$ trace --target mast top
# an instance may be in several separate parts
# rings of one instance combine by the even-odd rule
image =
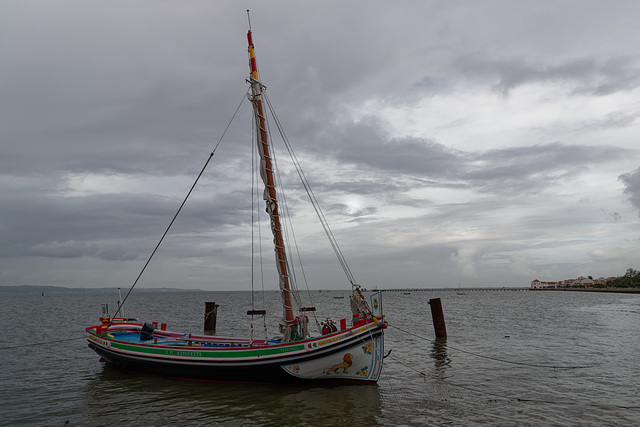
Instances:
[[[251,78],[255,81],[259,81],[256,61],[253,42],[252,39],[251,23],[250,19],[249,10],[247,10],[248,19],[249,25],[249,29],[247,34],[250,65]]]

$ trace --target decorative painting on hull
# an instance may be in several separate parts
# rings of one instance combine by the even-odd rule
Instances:
[[[339,369],[342,369],[344,374],[348,373],[347,370],[352,364],[352,361],[353,357],[350,353],[346,353],[343,357],[343,362],[332,366],[332,367],[325,371],[326,374],[333,372],[337,373]]]
[[[304,362],[286,365],[282,365],[282,368],[291,375],[299,378],[310,379],[334,379],[357,380],[365,380],[376,381],[381,373],[382,367],[382,337],[378,336],[363,344],[362,343],[344,350],[344,352],[336,353],[332,355]]]

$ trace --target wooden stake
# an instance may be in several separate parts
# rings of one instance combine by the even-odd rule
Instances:
[[[435,332],[437,338],[446,338],[447,336],[446,329],[442,307],[440,298],[433,299],[429,299],[429,303],[431,307],[431,311]]]
[[[205,308],[204,331],[214,331],[215,333],[217,318],[217,308],[220,306],[213,302],[205,302]]]

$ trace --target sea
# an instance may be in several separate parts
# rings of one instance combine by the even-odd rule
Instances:
[[[383,293],[383,306],[389,326],[385,334],[384,372],[376,385],[299,386],[209,383],[124,372],[100,361],[100,357],[87,347],[85,328],[98,323],[102,303],[108,303],[112,314],[119,296],[114,292],[0,293],[0,425],[57,426],[342,426],[614,426],[640,425],[640,294],[450,289]],[[216,334],[248,336],[253,327],[246,310],[266,308],[267,319],[253,319],[254,337],[275,334],[281,310],[277,292],[134,292],[124,305],[125,316],[166,323],[169,330],[202,333],[206,301],[219,303]],[[304,294],[317,309],[319,322],[329,317],[337,321],[350,313],[347,291],[312,291]],[[447,339],[436,339],[428,300],[440,298],[445,318]]]

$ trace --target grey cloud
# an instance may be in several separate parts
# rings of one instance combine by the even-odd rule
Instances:
[[[69,258],[96,257],[104,260],[113,261],[134,260],[138,259],[137,254],[130,252],[124,244],[105,245],[75,241],[54,241],[47,243],[39,243],[30,248],[26,251],[26,255],[55,258]]]
[[[633,154],[632,150],[607,146],[589,146],[555,143],[517,146],[476,152],[467,152],[453,149],[433,140],[416,138],[389,138],[378,122],[372,116],[356,124],[345,126],[340,134],[329,139],[343,143],[331,145],[342,162],[358,164],[376,170],[382,170],[428,180],[422,185],[475,188],[479,190],[501,194],[511,194],[523,191],[536,191],[568,176],[580,174],[590,168],[597,168],[608,162],[614,162]]]
[[[623,182],[625,186],[625,190],[624,191],[629,197],[630,202],[638,209],[640,209],[640,168],[635,170],[635,171],[623,174],[619,176],[619,180]]]
[[[104,260],[113,261],[127,261],[140,259],[139,258],[138,254],[129,250],[125,245],[121,244],[117,244],[113,245],[100,245],[98,252],[95,255],[99,258]]]
[[[582,130],[605,130],[619,128],[623,128],[632,125],[640,116],[640,112],[630,111],[623,110],[625,111],[613,111],[605,115],[599,120],[585,124],[582,128]]]
[[[87,255],[95,255],[99,249],[98,245],[92,244],[87,244],[82,242],[70,241],[61,242],[57,241],[47,243],[42,243],[34,245],[28,252],[29,255],[58,258],[75,258]]]
[[[572,93],[602,96],[616,92],[630,90],[640,86],[640,67],[635,59],[630,57],[619,57],[606,60],[587,58],[568,61],[562,64],[554,65],[535,65],[523,57],[498,58],[490,54],[470,54],[459,58],[452,63],[452,68],[468,78],[477,79],[490,79],[494,81],[493,88],[504,95],[508,95],[511,90],[526,84],[538,82],[564,82],[569,83]]]
[[[93,256],[107,260],[128,260],[137,259],[139,250],[146,250],[161,236],[182,200],[150,194],[98,194],[83,196],[58,196],[49,194],[38,197],[8,196],[0,209],[1,251],[4,255],[34,255],[52,257],[72,257]],[[228,227],[250,221],[249,205],[246,201],[244,206],[232,203],[233,207],[223,204],[216,204],[213,199],[194,198],[187,203],[180,218],[174,225],[171,233],[192,233],[197,230],[202,231],[217,226]],[[132,248],[109,242],[117,240],[135,242],[138,247]],[[238,194],[232,192],[218,196],[227,200],[237,198]]]
[[[602,146],[582,146],[553,143],[543,145],[525,146],[491,150],[475,155],[469,152],[467,159],[477,159],[480,164],[473,164],[467,169],[463,169],[462,176],[488,191],[505,194],[521,192],[526,189],[530,191],[553,184],[556,180],[563,180],[570,176],[575,176],[584,172],[589,168],[597,168],[608,162],[614,162],[632,154],[632,150]]]
[[[328,137],[328,141],[333,141],[331,148],[337,151],[338,158],[345,162],[358,163],[363,163],[371,167],[387,170],[393,170],[435,176],[455,176],[457,171],[453,170],[459,160],[461,153],[442,144],[432,140],[413,138],[389,138],[380,124],[380,119],[372,116],[362,119],[359,123],[344,125],[339,134]]]

